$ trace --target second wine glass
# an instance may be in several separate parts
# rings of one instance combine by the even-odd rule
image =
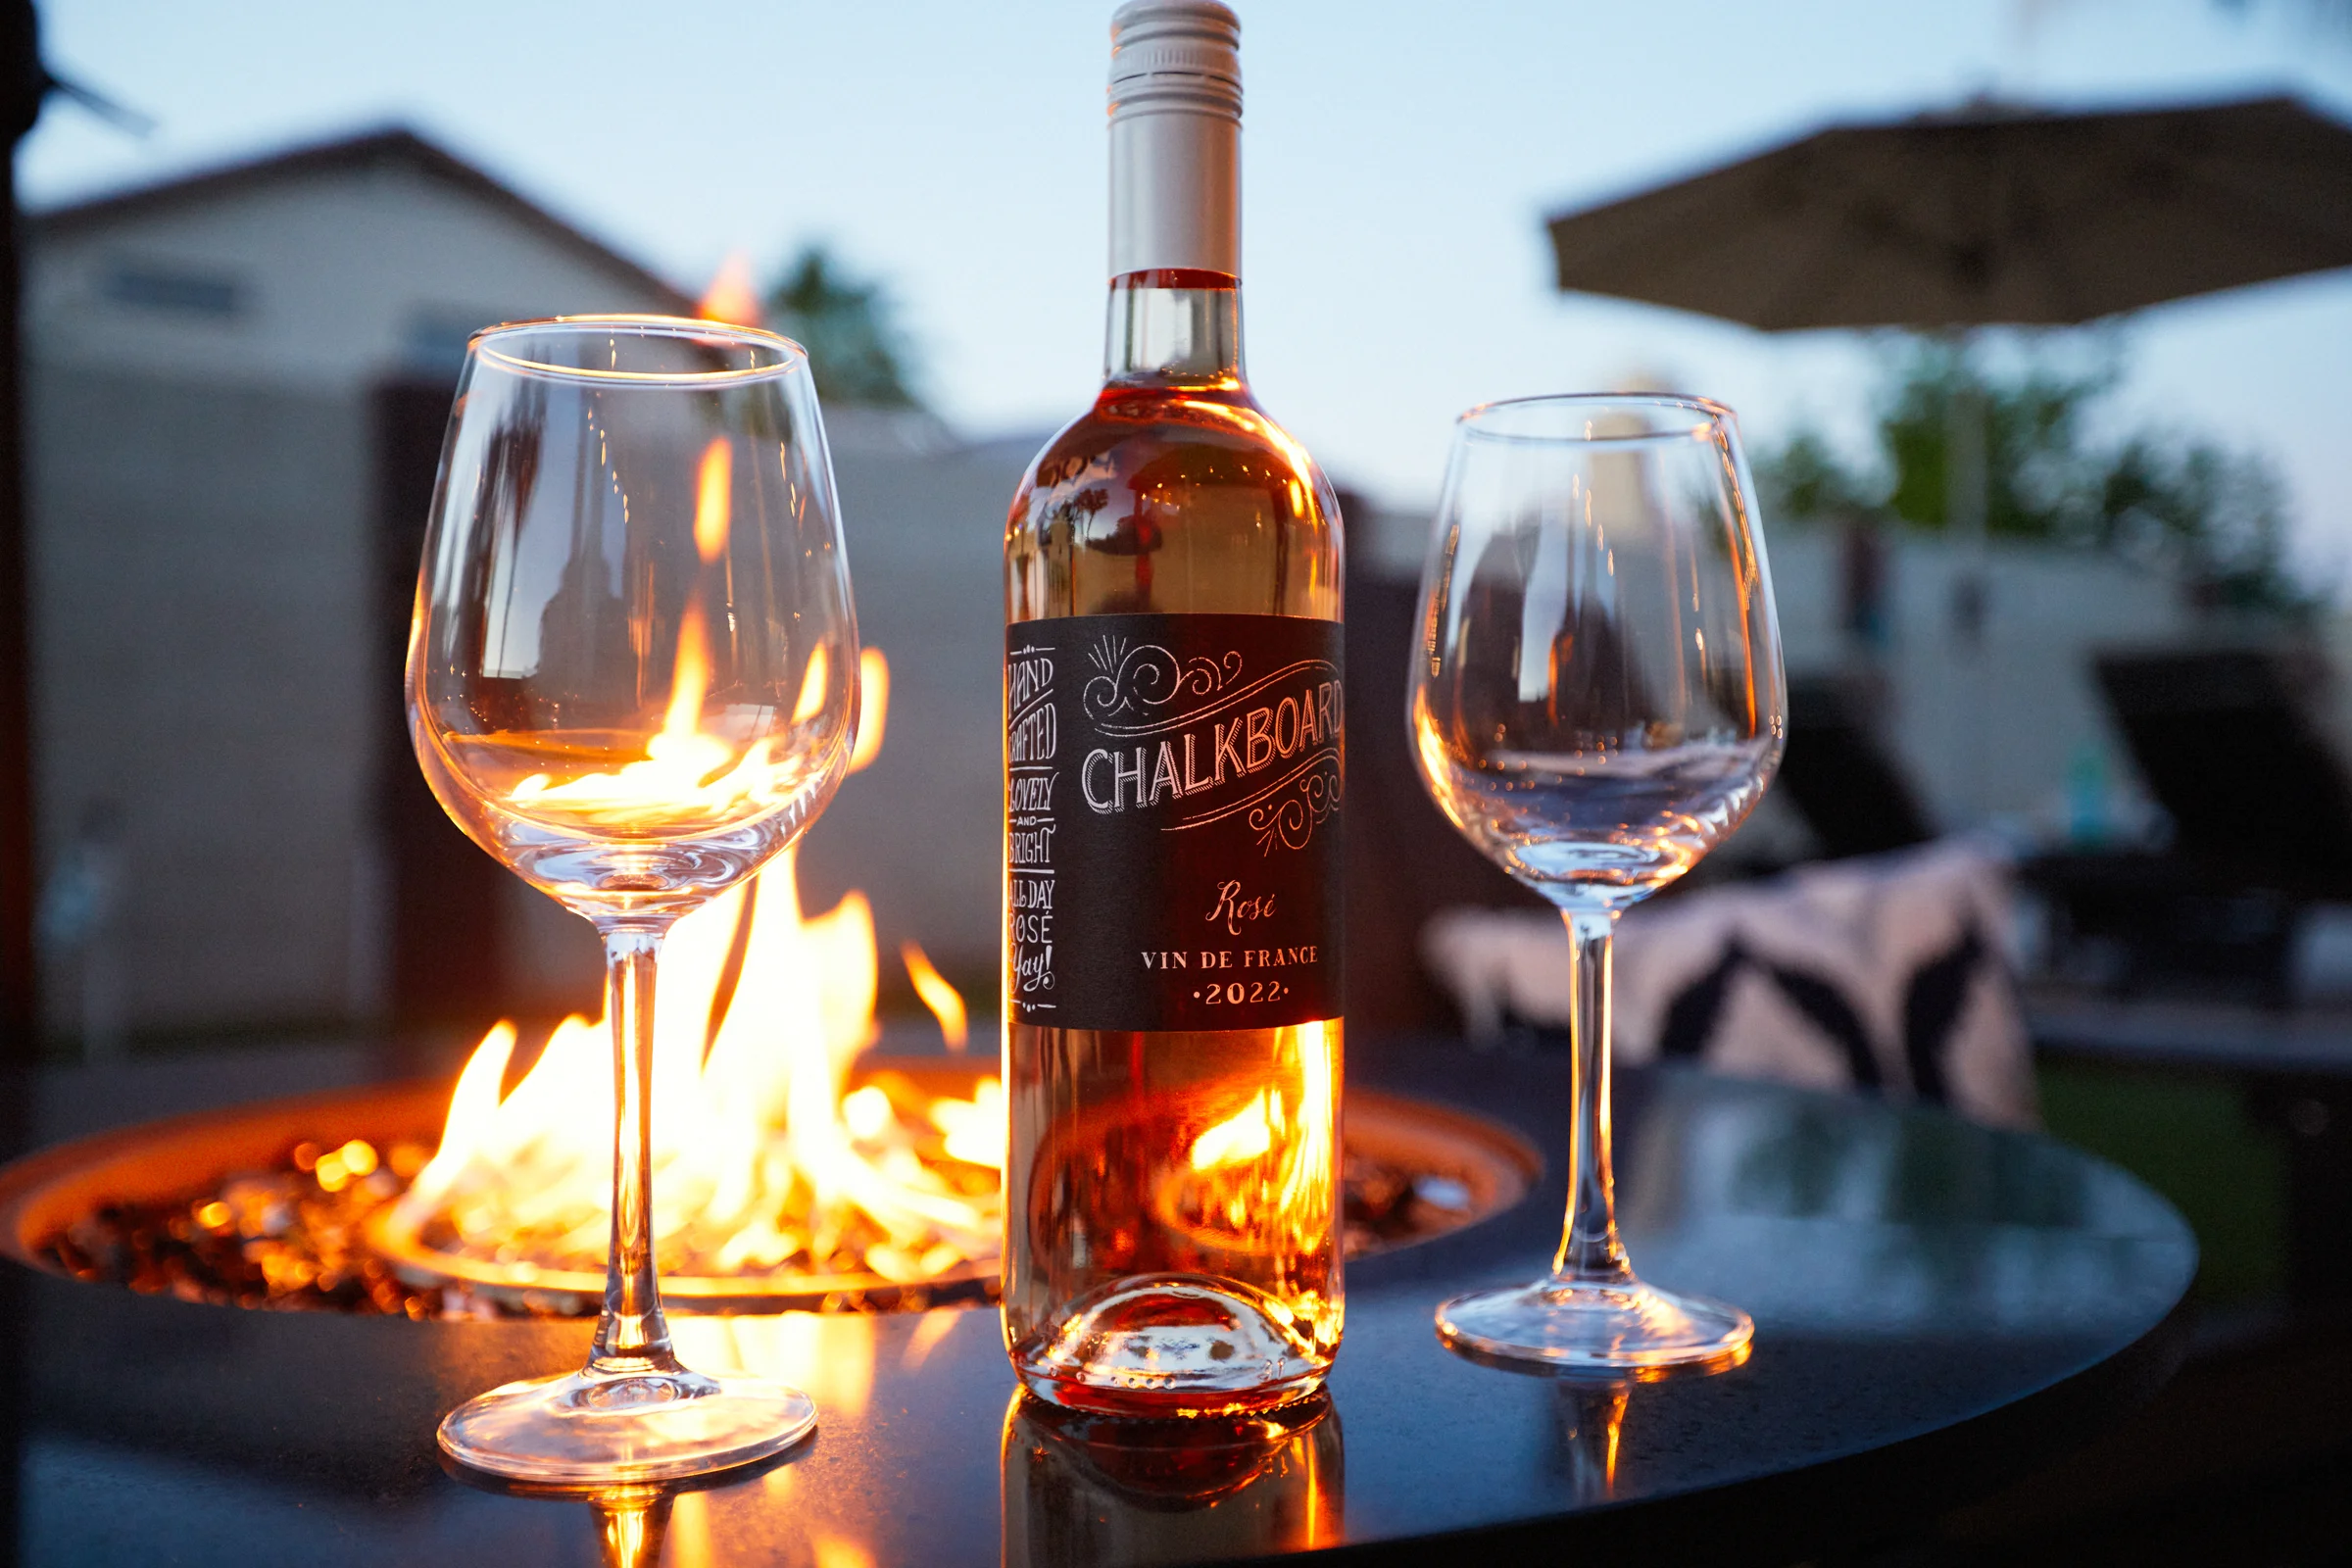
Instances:
[[[1561,909],[1573,963],[1571,1184],[1564,1237],[1547,1279],[1449,1299],[1437,1317],[1446,1342],[1475,1355],[1569,1367],[1639,1368],[1737,1358],[1754,1333],[1740,1309],[1648,1287],[1634,1274],[1615,1227],[1609,1107],[1611,939],[1620,911],[1681,875],[1742,821],[1777,767],[1786,730],[1782,655],[1752,491],[1730,411],[1702,400],[1661,397],[1548,397],[1482,406],[1459,420],[1422,591],[1407,720],[1417,764],[1438,806],[1481,852]]]
[[[858,722],[858,644],[830,472],[807,359],[798,346],[766,332],[666,318],[584,318],[509,325],[478,334],[468,347],[424,552],[407,671],[412,733],[425,779],[456,822],[498,860],[597,926],[607,949],[606,1007],[614,1045],[614,1176],[607,1299],[588,1364],[573,1374],[508,1385],[454,1410],[440,1427],[441,1446],[461,1462],[510,1478],[556,1484],[645,1482],[717,1470],[776,1453],[809,1432],[816,1414],[806,1395],[751,1376],[699,1374],[678,1363],[662,1312],[653,1250],[651,1177],[654,990],[662,938],[678,917],[758,870],[821,811],[846,769]]]

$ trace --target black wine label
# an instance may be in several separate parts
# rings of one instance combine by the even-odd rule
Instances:
[[[1005,639],[1007,985],[1013,1019],[1026,1024],[1123,1031],[1270,1028],[1339,1016],[1342,993],[1343,627],[1338,622],[1272,614],[1104,614],[1010,624]]]

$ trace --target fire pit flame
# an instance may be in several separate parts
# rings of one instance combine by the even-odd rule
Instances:
[[[918,944],[908,941],[902,945],[902,957],[918,996],[939,1022],[947,1049],[953,1053],[960,1053],[965,1049],[968,1033],[968,1015],[961,996],[936,969]]]
[[[922,1093],[908,1082],[848,1091],[854,1061],[877,1037],[873,1008],[879,969],[869,906],[854,891],[829,912],[803,915],[790,853],[758,879],[680,920],[665,943],[657,1017],[653,1098],[657,1249],[664,1273],[704,1277],[866,1273],[904,1284],[994,1258],[999,1250],[1004,1098],[995,1078],[981,1078],[970,1101]],[[486,1034],[457,1083],[437,1153],[391,1208],[389,1230],[477,1276],[485,1265],[524,1289],[550,1271],[595,1271],[607,1250],[612,1092],[608,1025],[572,1016],[557,1027],[527,1074],[502,1095],[518,1037],[503,1020]],[[964,1045],[964,1003],[912,943],[904,950],[911,978],[954,1050]],[[887,662],[871,649],[860,662],[865,714],[855,755],[859,765],[877,751],[887,701]]]

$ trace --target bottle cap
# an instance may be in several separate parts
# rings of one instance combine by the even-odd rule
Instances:
[[[1112,51],[1108,92],[1110,118],[1115,122],[1132,114],[1174,111],[1212,114],[1239,121],[1242,105],[1242,82],[1239,57],[1240,20],[1233,10],[1215,0],[1131,0],[1116,11],[1111,22]]]

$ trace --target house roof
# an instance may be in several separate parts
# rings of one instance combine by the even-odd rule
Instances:
[[[36,236],[65,236],[115,221],[318,173],[353,172],[391,165],[404,166],[470,194],[551,242],[646,288],[678,315],[693,316],[696,302],[666,279],[542,208],[489,174],[405,127],[395,126],[277,152],[27,216],[27,224]]]

